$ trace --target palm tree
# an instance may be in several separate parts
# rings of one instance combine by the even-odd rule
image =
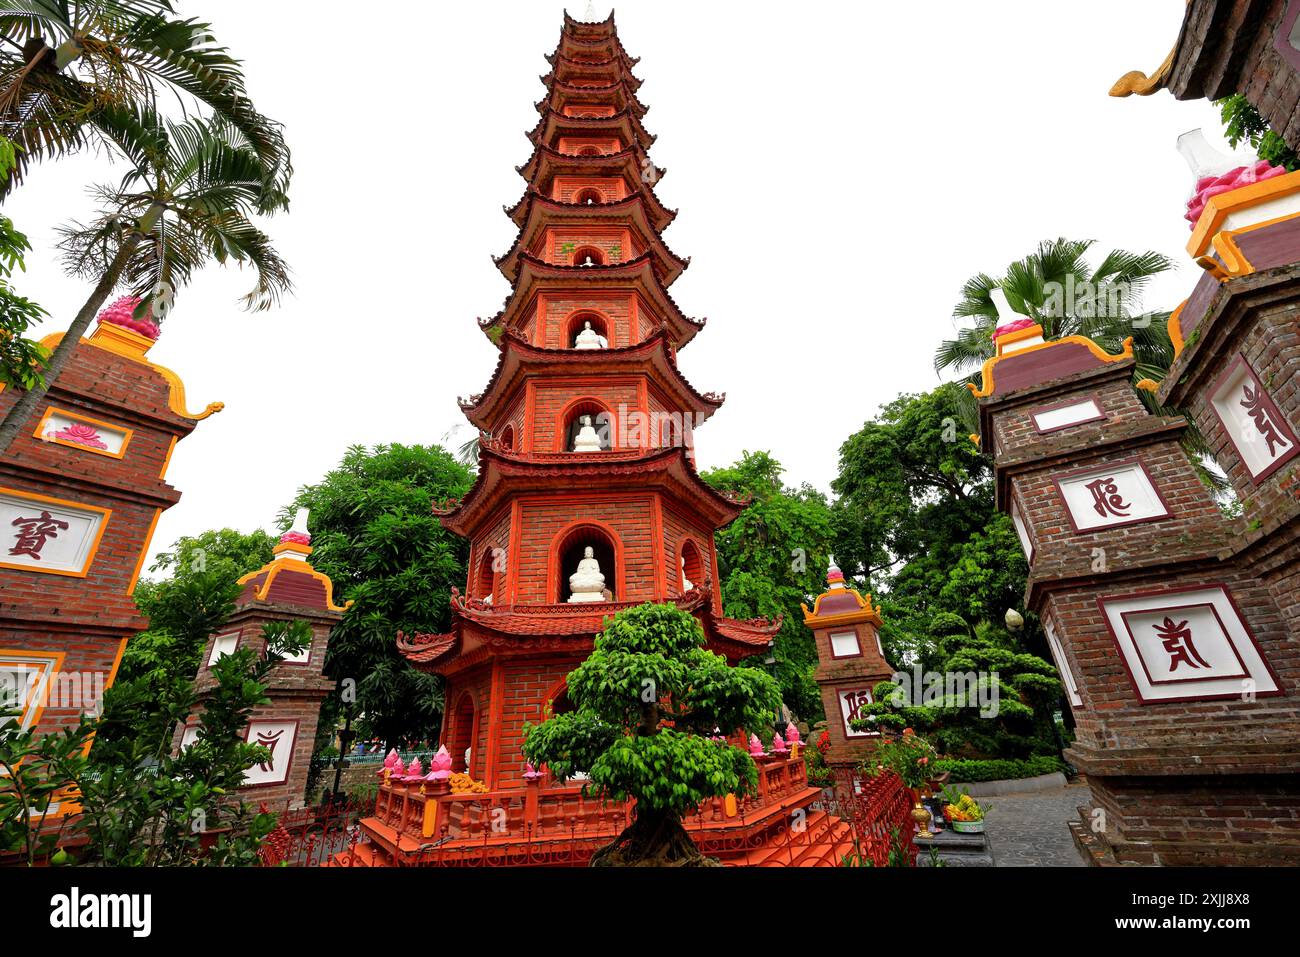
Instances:
[[[208,23],[175,18],[168,0],[0,0],[0,132],[18,145],[19,165],[0,184],[0,198],[12,187],[31,160],[56,157],[113,138],[101,125],[105,108],[142,108],[157,110],[159,93],[176,93],[181,103],[189,96],[240,131],[260,161],[264,177],[285,189],[292,167],[280,126],[257,112],[246,94],[238,61],[214,42]]]
[[[264,178],[261,158],[242,132],[220,118],[171,123],[149,109],[108,107],[101,111],[101,127],[132,167],[117,186],[96,188],[103,206],[90,224],[75,223],[61,231],[67,272],[98,281],[45,367],[45,383],[21,394],[0,425],[0,455],[27,422],[48,385],[58,377],[90,323],[112,291],[122,284],[142,300],[136,314],[147,315],[155,304],[168,303],[171,291],[187,283],[195,270],[212,260],[251,266],[257,283],[242,301],[249,310],[269,309],[291,285],[287,268],[267,237],[249,218],[255,213],[269,214],[288,205],[285,194]]]
[[[1009,265],[1005,276],[997,280],[981,272],[966,282],[953,317],[975,319],[974,325],[960,329],[956,338],[942,342],[935,353],[935,371],[967,372],[964,381],[979,386],[983,364],[996,353],[992,337],[1000,318],[990,294],[993,289],[1002,288],[1013,311],[1038,321],[1047,340],[1074,335],[1086,336],[1111,353],[1121,352],[1125,340],[1132,336],[1135,362],[1134,381],[1164,379],[1175,356],[1168,330],[1169,312],[1142,312],[1141,293],[1149,279],[1173,268],[1172,260],[1160,253],[1112,250],[1094,270],[1084,258],[1094,241],[1061,239],[1042,241],[1035,253]],[[1217,493],[1228,488],[1222,476],[1204,466],[1209,448],[1193,424],[1188,425],[1183,444],[1206,484]],[[972,432],[978,431],[977,404],[969,390],[961,389],[959,395],[963,424]],[[1178,415],[1179,411],[1160,405],[1150,391],[1137,392],[1153,415]]]

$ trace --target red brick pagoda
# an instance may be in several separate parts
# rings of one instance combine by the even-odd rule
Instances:
[[[676,355],[705,324],[685,316],[666,290],[688,265],[668,248],[660,233],[674,219],[652,190],[662,172],[651,163],[633,64],[618,39],[612,17],[592,24],[566,17],[532,132],[533,156],[518,170],[528,183],[524,198],[507,212],[520,229],[513,245],[496,263],[513,288],[501,312],[480,324],[501,355],[486,390],[460,404],[481,435],[478,479],[465,497],[438,510],[446,528],[472,541],[466,594],[453,591],[449,633],[398,637],[400,651],[415,667],[447,678],[442,739],[455,771],[479,783],[488,793],[440,795],[405,768],[386,774],[375,817],[362,823],[369,840],[356,863],[438,863],[464,843],[510,843],[553,833],[567,863],[583,857],[569,837],[576,827],[593,839],[586,853],[611,839],[625,823],[628,807],[602,805],[581,793],[580,782],[555,782],[524,763],[523,728],[567,707],[564,678],[590,651],[605,619],[622,609],[647,602],[673,602],[697,616],[714,650],[733,662],[768,648],[780,622],[731,620],[722,616],[713,533],[736,518],[744,506],[705,484],[694,469],[693,430],[722,405],[723,397],[697,391],[679,372]],[[687,826],[753,835],[813,798],[797,748],[759,760],[761,793],[756,799],[718,801]],[[726,848],[701,841],[714,854]]]

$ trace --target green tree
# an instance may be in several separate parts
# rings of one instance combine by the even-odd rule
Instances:
[[[944,729],[936,738],[948,749],[972,753],[1018,756],[1027,747],[1053,747],[1050,720],[1062,694],[1040,626],[1031,615],[1019,634],[1008,633],[1003,621],[1007,610],[1022,611],[1028,565],[1010,520],[995,508],[992,468],[959,426],[959,386],[947,383],[924,395],[904,395],[883,407],[879,415],[841,445],[839,476],[831,485],[839,497],[833,507],[836,537],[835,552],[842,568],[875,594],[884,622],[880,636],[890,663],[904,671],[918,665],[925,671],[993,671],[1000,663],[1017,670],[1001,675],[1000,697],[1006,707],[999,722],[984,721],[965,701],[936,704],[937,711],[907,712],[901,722],[924,730]],[[981,667],[970,668],[967,659],[982,647]],[[881,702],[871,712],[895,711]],[[1017,678],[1023,672],[1037,678]]]
[[[197,673],[202,651],[209,637],[229,618],[240,590],[236,580],[270,561],[276,538],[260,530],[245,534],[229,528],[179,538],[170,551],[158,553],[149,571],[171,574],[157,581],[143,579],[137,584],[135,599],[140,612],[149,618],[149,627],[129,640],[118,674],[118,681],[141,680],[162,689],[174,680],[191,681]],[[112,726],[99,739],[108,740],[117,735],[144,736],[152,740],[170,737],[171,725],[167,722],[148,724],[152,712],[139,712],[136,721]]]
[[[259,844],[274,826],[276,819],[229,797],[252,765],[269,757],[268,749],[243,740],[253,709],[268,702],[265,684],[281,658],[301,651],[311,639],[310,626],[303,622],[277,622],[264,625],[265,650],[242,647],[211,666],[216,686],[202,697],[197,740],[189,747],[173,755],[170,736],[156,742],[141,736],[107,735],[87,759],[86,744],[114,725],[135,725],[140,711],[150,714],[149,723],[174,727],[194,713],[200,701],[189,678],[169,676],[164,684],[140,679],[117,682],[105,695],[103,716],[84,715],[79,725],[43,737],[20,731],[15,721],[0,722],[0,767],[10,772],[0,778],[0,835],[9,847],[23,849],[29,864],[48,852],[70,832],[84,835],[86,861],[108,866],[248,865],[256,862]],[[51,802],[71,793],[83,810],[74,818],[63,817],[60,831],[44,831]],[[215,833],[220,835],[206,851],[203,841]],[[56,864],[67,854],[50,858]]]
[[[1254,106],[1241,94],[1234,94],[1217,102],[1225,128],[1225,134],[1230,146],[1235,150],[1242,141],[1249,144],[1259,158],[1272,164],[1284,166],[1292,172],[1300,168],[1300,156],[1288,146],[1283,137],[1269,127]]]
[[[729,467],[710,470],[702,478],[716,489],[750,497],[751,503],[734,523],[715,534],[724,615],[739,618],[784,618],[773,643],[774,670],[786,706],[798,716],[813,723],[824,718],[819,689],[812,677],[818,660],[812,635],[803,622],[799,605],[823,591],[832,539],[831,510],[823,494],[809,486],[791,489],[782,484],[783,467],[768,452],[744,453],[740,461]],[[763,660],[756,656],[744,663],[749,667],[761,666]]]
[[[466,585],[468,544],[445,530],[430,510],[433,502],[463,495],[472,483],[471,472],[443,448],[392,444],[368,449],[352,446],[339,465],[316,484],[302,488],[282,514],[286,523],[296,507],[310,508],[314,565],[333,580],[337,595],[357,602],[332,633],[326,668],[331,677],[357,681],[357,709],[363,734],[382,737],[390,745],[436,739],[443,709],[442,679],[413,670],[396,650],[395,633],[443,632],[450,627],[449,589]],[[334,720],[331,712],[322,723]]]
[[[35,411],[41,397],[56,380],[109,294],[123,282],[140,299],[136,317],[161,316],[170,307],[172,294],[209,261],[250,266],[257,281],[243,301],[249,309],[268,309],[290,285],[288,270],[264,232],[249,218],[255,213],[268,214],[287,206],[287,179],[267,180],[254,147],[237,128],[220,118],[171,123],[149,109],[113,108],[102,110],[108,131],[131,166],[118,184],[97,189],[102,208],[89,224],[75,223],[61,231],[65,268],[71,274],[96,281],[92,291],[43,368],[44,381],[21,393],[0,422],[0,453],[4,452]]]
[[[47,315],[44,309],[16,292],[10,282],[14,272],[25,270],[24,256],[31,248],[28,237],[16,229],[9,218],[0,215],[0,385],[27,389],[34,388],[42,382],[41,368],[49,354],[37,342],[24,338],[29,329]],[[0,181],[6,176],[16,163],[15,145],[8,138],[0,137]]]
[[[561,779],[580,771],[589,774],[589,790],[614,801],[636,800],[634,821],[611,843],[593,856],[592,866],[697,865],[713,863],[701,854],[682,825],[682,817],[707,798],[756,791],[758,773],[748,753],[712,736],[766,728],[781,695],[774,679],[759,670],[729,667],[723,657],[707,650],[705,634],[693,616],[671,605],[645,604],[614,615],[595,639],[592,655],[567,677],[568,697],[576,708],[525,730],[524,756],[538,767],[545,763]]]
[[[12,187],[30,161],[61,156],[91,146],[116,147],[114,111],[156,108],[161,95],[191,111],[188,103],[200,103],[203,110],[239,130],[259,159],[262,175],[268,182],[290,171],[290,159],[279,124],[258,113],[247,93],[239,61],[216,42],[209,24],[195,19],[178,19],[168,0],[9,0],[0,11],[0,126],[16,141],[20,151],[16,167],[0,176],[0,199]]]

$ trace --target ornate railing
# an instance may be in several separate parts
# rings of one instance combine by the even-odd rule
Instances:
[[[397,781],[381,785],[372,813],[363,827],[371,845],[359,859],[350,854],[337,855],[335,863],[352,864],[358,861],[405,866],[529,866],[586,863],[594,852],[610,842],[630,821],[632,805],[602,801],[585,794],[580,786],[560,785],[540,777],[521,788],[476,794],[432,793],[439,785],[423,781]],[[803,758],[770,757],[760,761],[757,794],[710,799],[683,821],[703,852],[729,863],[771,866],[833,866],[845,862],[885,866],[893,858],[914,861],[913,793],[891,772],[871,779],[847,773],[811,800]],[[329,839],[352,851],[355,831]],[[312,847],[328,844],[328,828]]]

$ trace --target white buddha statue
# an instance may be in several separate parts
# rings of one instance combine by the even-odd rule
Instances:
[[[683,592],[688,592],[694,588],[694,583],[692,583],[687,574],[686,563],[685,557],[682,557],[680,562],[681,568],[681,576],[683,587]]]
[[[603,349],[607,347],[607,340],[593,329],[590,320],[584,322],[584,327],[575,340],[574,348],[580,350],[586,350]]]
[[[599,563],[594,556],[594,551],[591,546],[587,546],[574,574],[569,577],[571,593],[568,603],[605,602],[605,577],[600,569]]]
[[[598,434],[592,424],[592,416],[583,414],[579,419],[581,427],[574,441],[572,451],[579,452],[597,452],[602,451],[602,445]]]

